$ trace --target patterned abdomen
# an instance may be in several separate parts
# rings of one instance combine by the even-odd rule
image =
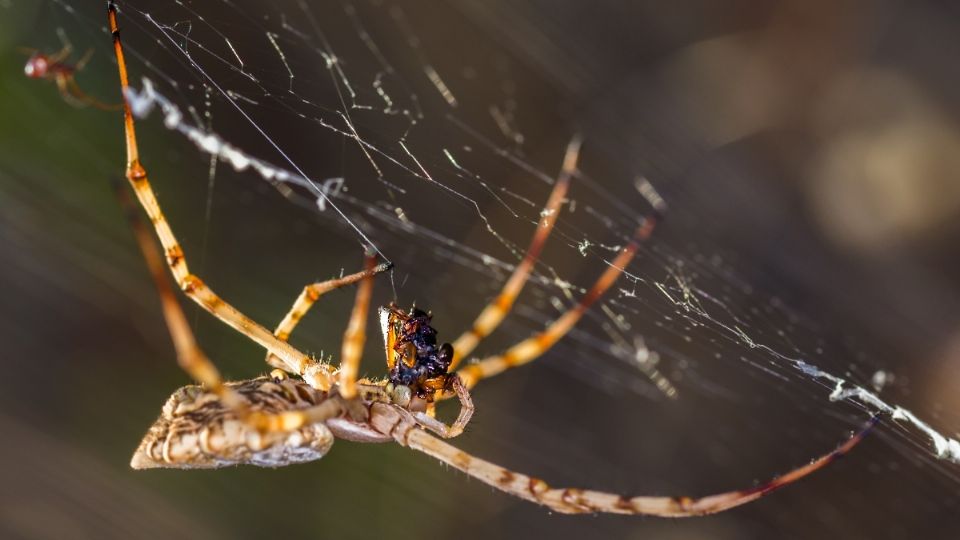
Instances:
[[[247,464],[265,467],[276,467],[319,459],[328,452],[335,438],[324,423],[315,423],[287,433],[261,433],[245,424],[234,412],[223,405],[217,396],[197,386],[190,385],[177,390],[167,401],[160,416],[145,436],[131,460],[133,469],[162,468],[218,468],[233,465]],[[266,377],[227,384],[248,400],[250,410],[272,413],[301,409],[318,404],[327,399],[325,394],[300,381],[289,379],[278,382]]]

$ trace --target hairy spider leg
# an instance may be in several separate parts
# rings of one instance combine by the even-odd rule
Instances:
[[[695,498],[684,496],[629,496],[599,491],[571,488],[555,488],[540,479],[509,470],[500,466],[473,456],[408,424],[393,432],[396,442],[429,455],[495,488],[515,496],[547,507],[561,513],[604,513],[653,515],[664,517],[691,517],[717,513],[754,501],[815,472],[847,453],[859,443],[879,419],[875,416],[866,425],[831,452],[758,486]]]
[[[295,301],[287,314],[275,329],[274,334],[280,340],[287,341],[295,328],[322,295],[341,287],[353,284],[369,276],[375,275],[390,269],[392,265],[388,263],[383,263],[370,270],[365,270],[339,278],[307,285]],[[266,361],[270,364],[281,369],[285,367],[273,353],[268,353]]]
[[[186,295],[220,320],[248,337],[279,358],[290,372],[299,375],[312,386],[325,391],[330,389],[333,381],[329,366],[314,362],[304,354],[286,342],[279,339],[266,329],[220,298],[198,277],[189,272],[183,251],[162,212],[148,179],[146,170],[140,162],[133,117],[126,95],[128,88],[128,76],[117,21],[117,11],[114,2],[108,2],[108,18],[117,60],[121,89],[124,95],[123,104],[127,159],[126,175],[142,207],[149,217],[164,249],[167,264],[177,284]]]
[[[365,333],[367,317],[369,311],[375,270],[376,256],[374,252],[368,251],[365,260],[364,276],[359,283],[353,308],[342,342],[341,359],[338,371],[339,392],[345,398],[353,398],[357,393],[356,385],[358,371],[365,342]]]
[[[571,180],[576,168],[582,141],[579,136],[573,138],[568,144],[562,166],[546,204],[541,212],[537,228],[524,256],[496,298],[487,305],[475,320],[471,328],[466,331],[453,342],[454,355],[449,370],[454,370],[464,358],[472,352],[480,341],[496,329],[508,313],[528,280],[545,243],[555,224]]]
[[[119,185],[116,193],[143,255],[160,298],[163,314],[176,351],[178,363],[191,377],[215,394],[226,406],[236,411],[238,417],[263,433],[290,431],[312,423],[321,422],[339,415],[347,409],[342,399],[331,399],[313,407],[278,413],[267,413],[251,409],[249,402],[237,392],[225,384],[219,372],[213,363],[200,348],[166,276],[159,248],[145,225],[139,217],[133,203],[125,190]]]
[[[457,371],[467,388],[472,388],[480,380],[491,377],[509,369],[531,362],[546,352],[576,324],[591,305],[604,294],[609,287],[618,279],[635,255],[641,243],[650,238],[658,219],[658,215],[650,214],[644,218],[643,223],[636,229],[633,240],[618,255],[577,304],[554,321],[543,331],[514,345],[502,354],[491,356],[474,364],[466,365]]]

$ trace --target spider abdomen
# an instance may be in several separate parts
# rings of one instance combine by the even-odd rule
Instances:
[[[215,468],[245,464],[267,467],[276,467],[319,459],[328,452],[334,441],[334,435],[322,421],[286,432],[260,432],[241,419],[235,411],[225,406],[218,396],[197,386],[186,386],[174,392],[163,408],[160,416],[145,436],[131,460],[131,466],[136,469],[157,468]],[[326,394],[310,387],[301,381],[290,379],[277,382],[268,377],[227,384],[248,401],[250,410],[271,414],[301,409],[315,405],[327,399]]]

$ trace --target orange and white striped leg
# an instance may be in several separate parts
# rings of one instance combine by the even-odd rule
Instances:
[[[375,275],[390,269],[392,265],[388,262],[376,266],[371,270],[365,270],[339,278],[311,284],[306,286],[296,300],[289,311],[274,331],[274,336],[283,341],[288,341],[294,329],[322,295],[339,288],[356,283],[366,277]],[[269,364],[282,369],[284,367],[277,357],[268,352],[266,360]]]
[[[576,305],[553,322],[543,331],[511,347],[504,353],[486,358],[474,364],[466,365],[457,371],[467,388],[471,388],[481,380],[498,374],[506,370],[531,362],[546,352],[576,324],[591,305],[604,294],[609,287],[616,281],[636,254],[640,244],[649,238],[655,227],[658,218],[651,215],[646,217],[635,233],[633,240],[618,255],[600,277]]]
[[[117,193],[143,255],[160,298],[163,312],[177,355],[179,365],[194,379],[219,398],[224,405],[236,412],[237,416],[262,433],[290,431],[311,423],[320,422],[338,415],[349,408],[341,400],[329,399],[318,405],[299,410],[270,413],[250,410],[248,400],[230,386],[224,383],[217,369],[198,345],[181,307],[165,274],[165,268],[158,246],[139,217],[134,206],[127,193],[119,186]]]
[[[340,364],[338,370],[338,381],[340,395],[348,399],[355,397],[357,393],[357,376],[364,346],[366,325],[373,285],[373,278],[376,268],[376,255],[372,252],[367,252],[364,274],[358,285],[354,306],[343,338]]]
[[[140,219],[128,194],[119,184],[116,191],[119,200],[143,255],[160,298],[162,310],[176,353],[178,364],[194,379],[219,397],[226,405],[235,409],[243,409],[245,402],[235,391],[224,385],[218,370],[205,354],[199,346],[166,276],[164,264],[161,258],[159,248],[146,227]]]
[[[183,252],[161,210],[147,177],[147,172],[140,162],[133,117],[128,101],[124,98],[124,121],[127,157],[126,175],[141,205],[149,217],[165,251],[167,264],[177,283],[185,294],[219,319],[259,344],[280,359],[288,371],[301,375],[311,386],[327,391],[333,382],[327,367],[313,362],[308,357],[285,342],[276,338],[271,332],[225,302],[197,277],[189,272]],[[128,87],[127,71],[117,23],[116,6],[111,2],[108,6],[109,26],[112,33],[122,92],[126,94]]]
[[[497,297],[487,305],[476,319],[470,329],[466,331],[453,342],[454,357],[449,368],[452,372],[464,358],[470,354],[481,340],[487,336],[499,325],[510,310],[527,281],[548,237],[552,230],[558,216],[572,177],[576,170],[582,140],[576,137],[568,144],[560,173],[541,213],[541,217],[534,235],[522,260],[517,266]]]
[[[630,496],[591,490],[552,487],[542,480],[510,470],[468,454],[422,430],[404,426],[405,430],[396,428],[394,436],[398,442],[431,456],[495,488],[515,496],[547,507],[561,513],[607,513],[669,517],[691,517],[717,513],[754,501],[819,470],[850,451],[862,440],[878,419],[874,417],[867,425],[834,450],[759,486],[696,498],[681,496]]]

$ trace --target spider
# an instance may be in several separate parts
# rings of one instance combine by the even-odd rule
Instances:
[[[123,104],[104,104],[81,90],[75,79],[75,74],[83,69],[89,61],[93,53],[93,49],[88,50],[74,65],[66,62],[72,52],[72,46],[65,42],[61,50],[53,54],[45,54],[35,49],[20,48],[21,52],[26,53],[29,57],[24,67],[24,74],[29,78],[53,80],[64,100],[76,106],[92,106],[102,110],[119,110]]]
[[[439,344],[430,313],[415,308],[405,311],[393,305],[379,309],[389,377],[381,381],[357,379],[374,276],[389,269],[368,252],[362,272],[306,286],[274,333],[252,320],[215,294],[200,278],[190,273],[182,250],[157,201],[140,158],[128,96],[128,76],[118,28],[116,5],[108,2],[108,13],[124,100],[124,122],[127,156],[126,177],[164,249],[166,266],[187,297],[267,350],[267,362],[275,368],[269,376],[226,383],[196,342],[165,273],[163,258],[149,230],[138,218],[132,202],[126,198],[127,215],[160,297],[163,312],[181,365],[201,386],[186,386],[173,393],[131,459],[132,468],[215,468],[240,464],[276,467],[323,457],[336,438],[362,442],[393,442],[426,454],[504,492],[563,513],[616,513],[682,517],[715,513],[750,502],[818,470],[859,443],[875,420],[829,453],[757,487],[701,497],[626,496],[598,491],[552,487],[542,480],[510,470],[461,451],[444,440],[459,436],[474,411],[469,390],[481,380],[535,360],[557,342],[616,280],[634,256],[641,242],[649,238],[664,206],[656,197],[653,211],[638,227],[633,238],[576,305],[540,332],[501,353],[457,369],[462,360],[505,318],[528,278],[556,219],[577,165],[580,142],[577,138],[568,145],[563,163],[526,254],[497,297],[482,310],[472,327],[451,344]],[[356,298],[343,340],[340,365],[336,367],[310,358],[286,342],[299,321],[323,294],[350,284],[357,285]],[[434,403],[449,397],[458,397],[461,411],[450,426],[434,417]]]

